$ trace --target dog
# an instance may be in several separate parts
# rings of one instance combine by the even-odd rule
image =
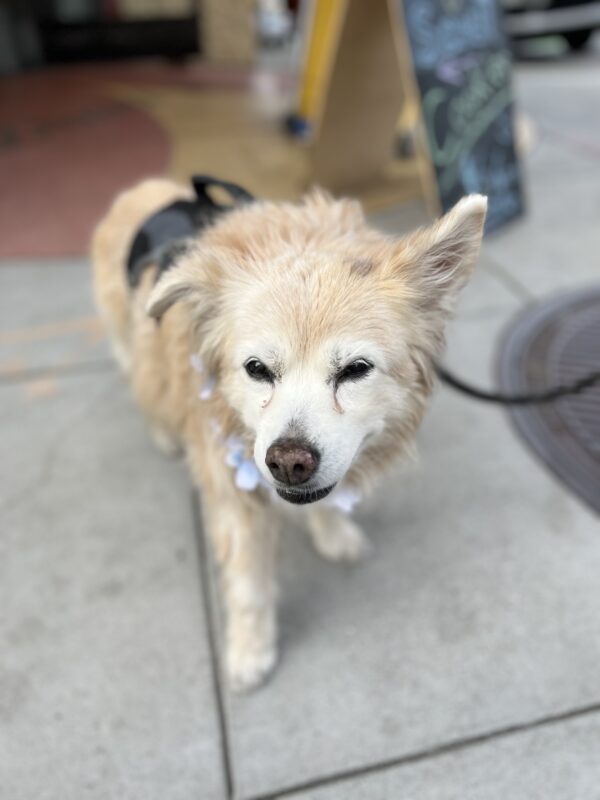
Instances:
[[[411,450],[434,382],[433,362],[443,348],[445,323],[478,258],[487,205],[485,196],[467,195],[433,225],[403,237],[388,236],[367,225],[360,203],[313,189],[299,203],[246,201],[220,214],[181,247],[167,270],[150,261],[131,287],[125,269],[136,233],[146,220],[162,208],[193,199],[193,192],[167,179],[149,179],[120,195],[94,233],[92,249],[95,295],[116,356],[159,448],[169,454],[184,451],[194,483],[201,489],[205,521],[220,574],[226,619],[225,668],[232,689],[245,690],[262,683],[277,661],[275,548],[287,507],[301,514],[317,552],[332,560],[356,560],[365,549],[365,538],[348,513],[392,463]]]

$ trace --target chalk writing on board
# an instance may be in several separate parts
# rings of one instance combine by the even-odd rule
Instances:
[[[422,102],[423,117],[443,207],[447,209],[465,193],[480,192],[488,195],[490,201],[486,229],[491,230],[522,211],[519,171],[514,149],[512,116],[511,59],[500,24],[497,4],[492,0],[404,0],[405,15]]]
[[[430,132],[430,150],[435,165],[440,168],[439,184],[442,192],[450,191],[458,178],[459,160],[464,153],[470,151],[473,146],[511,103],[511,95],[507,80],[510,68],[510,62],[504,52],[481,56],[481,64],[473,64],[465,75],[464,85],[458,89],[434,86],[423,94],[423,111],[427,128]],[[441,125],[436,124],[435,114],[442,109],[444,117]]]
[[[481,0],[477,2],[444,2],[444,0],[415,0],[405,3],[407,23],[409,27],[414,54],[414,62],[417,69],[434,69],[438,64],[472,49],[486,49],[496,47],[498,40],[498,14],[495,0]]]

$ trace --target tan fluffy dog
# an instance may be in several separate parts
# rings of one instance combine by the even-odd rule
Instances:
[[[474,195],[464,199],[436,224],[403,238],[391,238],[368,227],[359,204],[314,191],[297,204],[256,202],[226,213],[193,244],[155,285],[155,268],[145,269],[139,287],[129,289],[124,268],[135,231],[149,215],[190,192],[167,180],[149,180],[119,196],[94,235],[95,293],[119,362],[162,450],[185,450],[194,482],[201,488],[207,524],[221,572],[227,620],[226,667],[232,687],[242,689],[260,683],[276,662],[275,549],[283,508],[301,510],[317,550],[329,559],[355,559],[363,549],[363,534],[344,512],[400,454],[410,449],[432,387],[432,361],[443,344],[443,327],[459,289],[466,283],[479,251],[487,199]]]

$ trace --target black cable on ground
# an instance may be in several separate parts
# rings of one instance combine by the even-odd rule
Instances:
[[[469,384],[454,375],[441,365],[436,363],[434,365],[437,374],[441,381],[458,391],[477,400],[504,405],[517,405],[540,404],[553,402],[563,397],[578,394],[600,384],[600,370],[589,373],[569,384],[559,385],[543,391],[518,394],[510,394],[484,390]]]

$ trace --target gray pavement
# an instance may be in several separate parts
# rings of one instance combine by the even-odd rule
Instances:
[[[63,377],[54,395],[29,398],[20,382],[0,388],[3,450],[0,569],[0,796],[4,800],[79,800],[83,798],[164,798],[221,797],[224,786],[210,658],[198,575],[190,490],[182,466],[165,463],[154,451],[119,378],[114,374]]]
[[[365,563],[349,568],[321,562],[298,530],[287,530],[282,549],[281,584],[282,662],[270,683],[251,695],[232,698],[218,678],[217,609],[206,566],[198,563],[203,537],[183,466],[157,456],[94,323],[87,264],[75,260],[64,264],[0,264],[0,416],[3,456],[0,468],[0,798],[8,800],[134,799],[155,800],[221,800],[295,796],[320,800],[529,800],[600,799],[600,522],[524,448],[501,410],[474,404],[440,387],[420,434],[420,461],[397,469],[358,515],[374,545]],[[448,363],[467,378],[492,384],[495,339],[513,314],[537,296],[600,279],[600,153],[592,146],[598,131],[598,58],[592,54],[564,65],[528,65],[519,69],[517,86],[522,105],[538,124],[541,138],[527,160],[529,215],[487,241],[476,276],[465,294],[449,334]],[[375,221],[398,230],[419,221],[415,208],[403,217],[388,211]]]

